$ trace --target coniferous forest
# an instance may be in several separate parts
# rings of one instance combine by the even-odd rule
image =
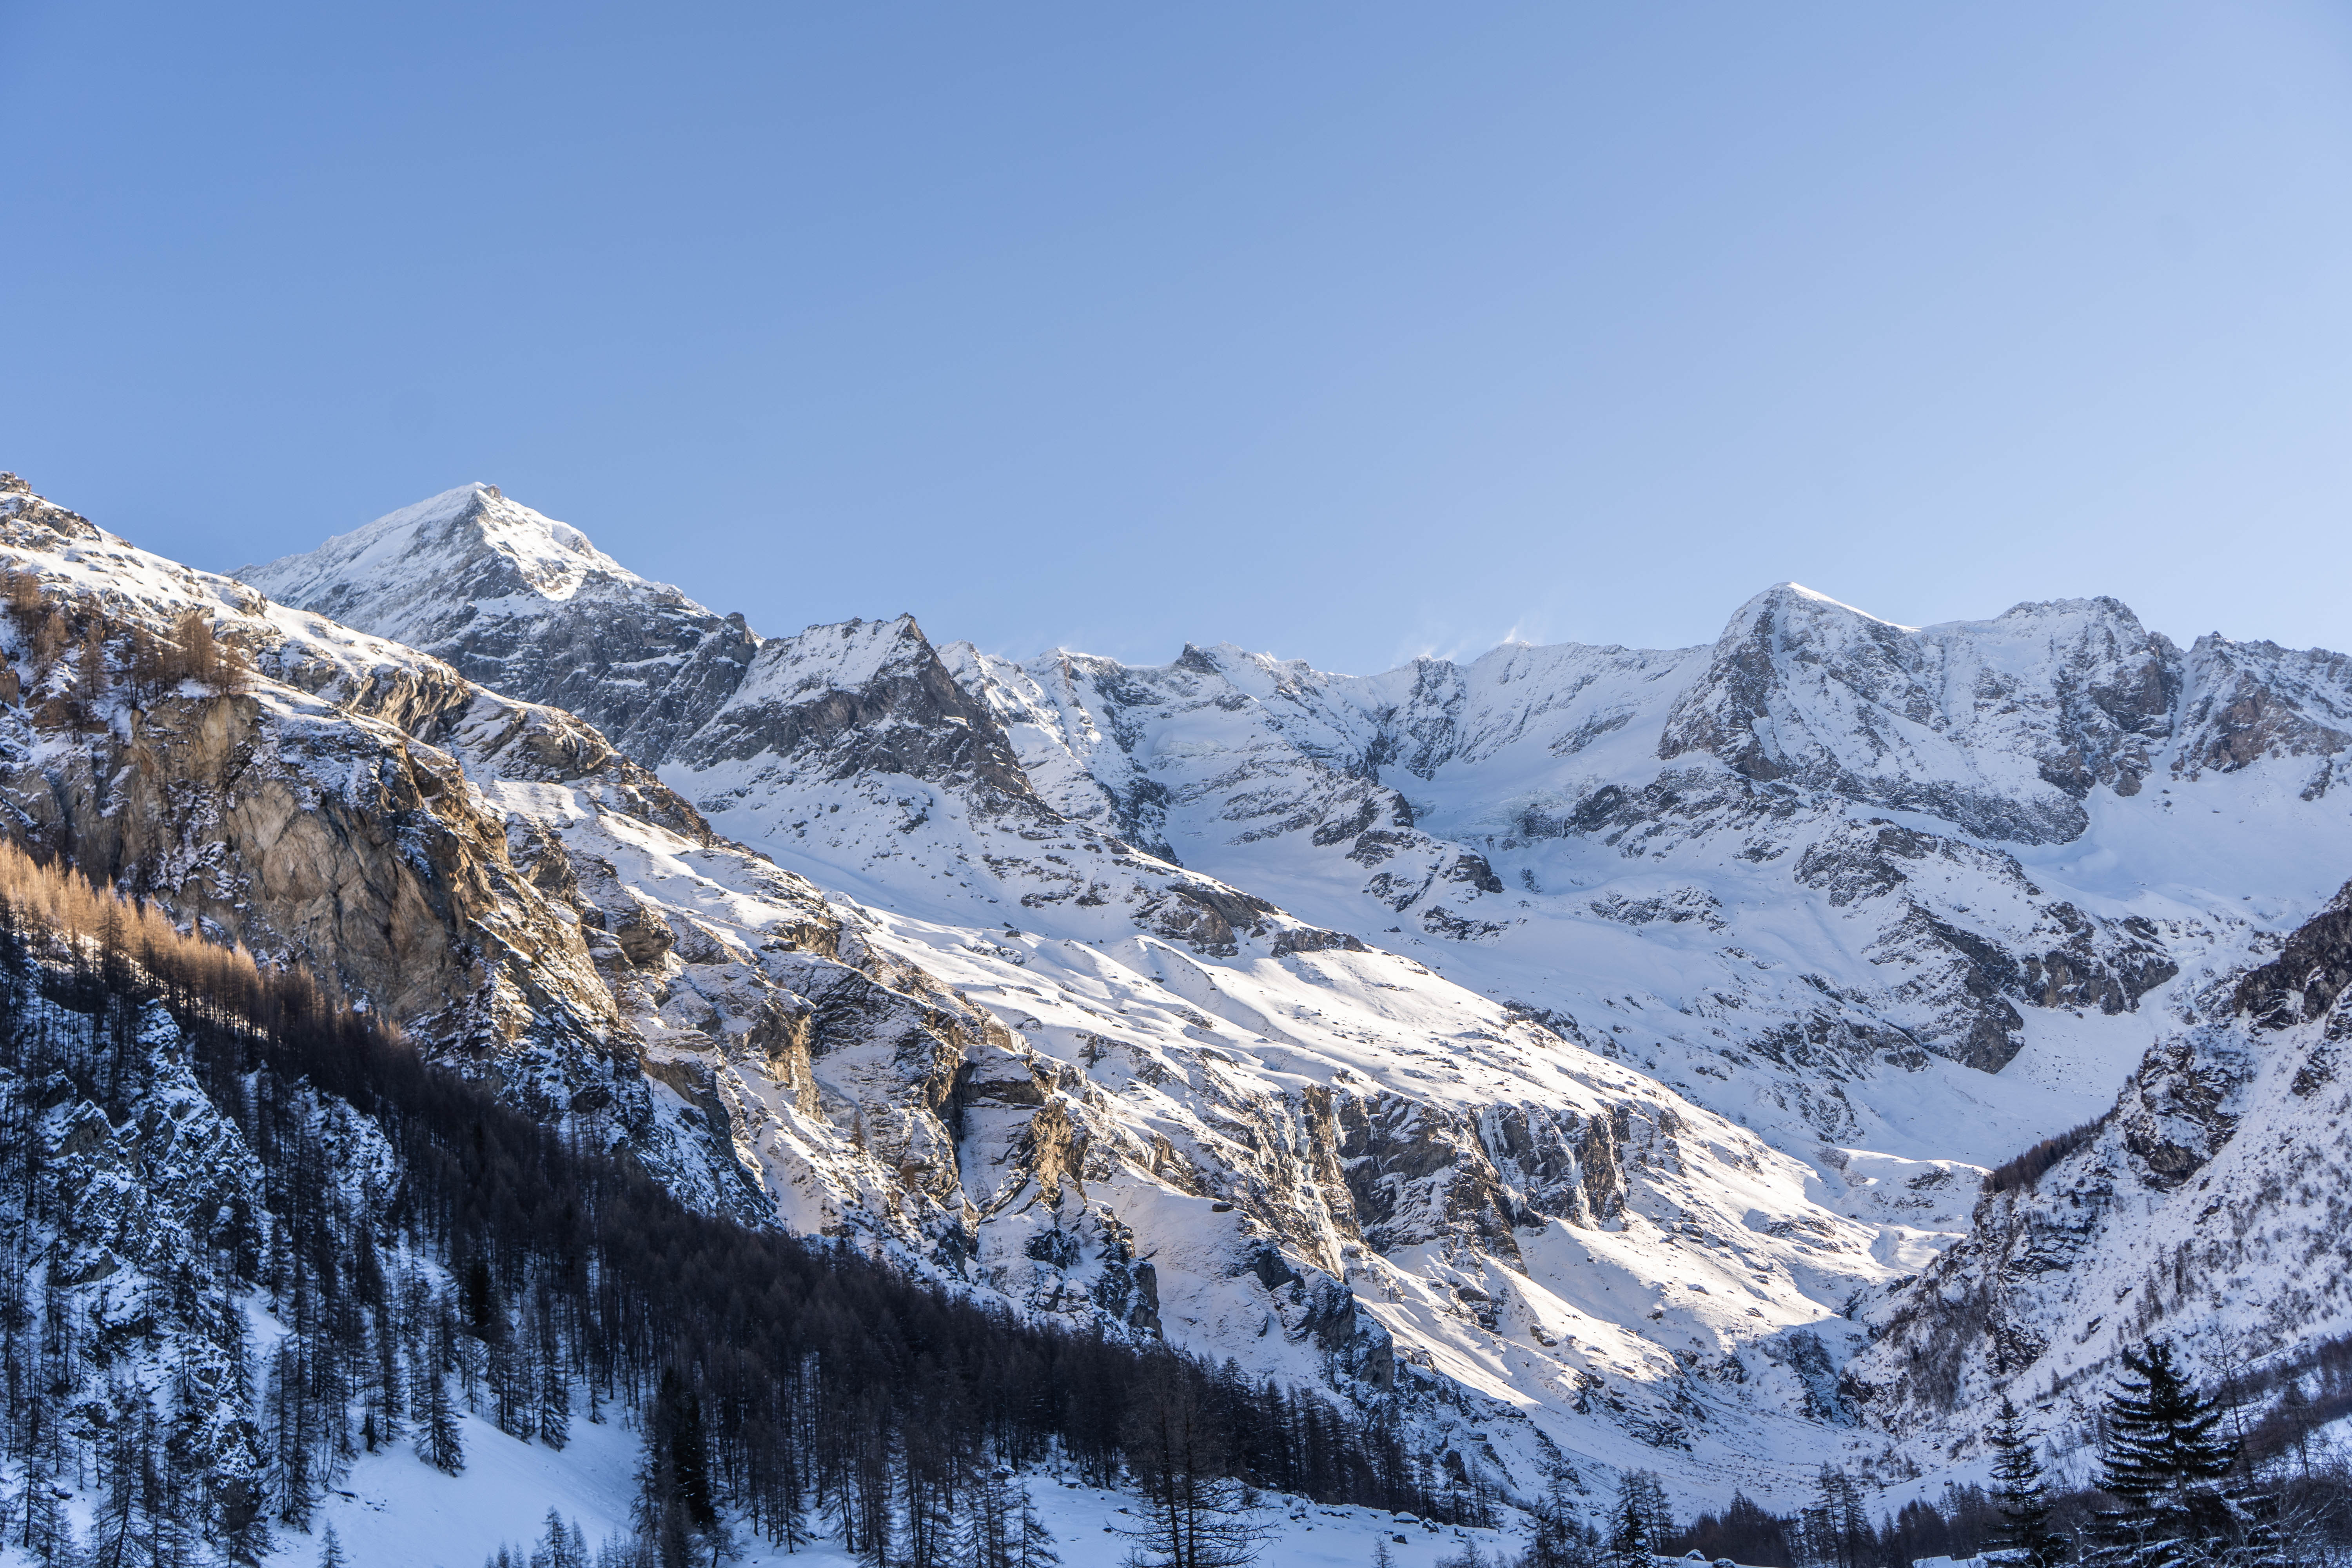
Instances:
[[[1099,1484],[1142,1477],[1157,1521],[1144,1547],[1223,1538],[1244,1487],[1445,1516],[1484,1502],[1437,1489],[1383,1421],[1166,1351],[1031,1324],[922,1286],[856,1252],[693,1215],[630,1165],[500,1106],[473,1083],[431,1068],[366,1018],[327,1006],[307,977],[183,935],[160,915],[0,845],[0,1503],[9,1541],[40,1559],[163,1567],[257,1561],[277,1531],[308,1528],[321,1492],[362,1452],[398,1443],[452,1473],[467,1464],[457,1410],[559,1448],[578,1422],[632,1419],[645,1436],[635,1537],[607,1549],[612,1562],[672,1567],[724,1555],[730,1528],[783,1545],[830,1533],[874,1563],[1031,1568],[1050,1552],[1024,1508],[1018,1475],[1047,1459]],[[79,1543],[58,1502],[65,1488],[94,1488],[102,1506]]]

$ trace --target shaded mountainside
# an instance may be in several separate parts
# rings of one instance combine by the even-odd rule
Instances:
[[[2027,1408],[2061,1454],[2086,1446],[2121,1350],[2152,1335],[2171,1338],[2200,1382],[2245,1383],[2352,1329],[2352,1079],[2343,1072],[2352,1012],[2341,996],[2352,972],[2352,885],[2290,937],[2273,961],[2204,995],[2200,1020],[2168,1034],[2150,1049],[2113,1109],[2039,1173],[1981,1199],[1973,1232],[1875,1312],[1874,1342],[1848,1370],[1874,1420],[1895,1431],[1968,1432],[2003,1394]]]
[[[1491,1493],[1409,1457],[1393,1422],[1163,1352],[1013,1317],[839,1248],[696,1215],[643,1173],[422,1062],[365,1018],[331,1006],[299,969],[267,969],[5,845],[0,848],[0,1458],[12,1483],[14,1540],[42,1561],[175,1564],[330,1554],[299,1539],[350,1490],[354,1470],[411,1447],[429,1480],[419,1515],[392,1520],[405,1552],[365,1550],[370,1561],[449,1561],[467,1532],[455,1478],[473,1462],[513,1475],[521,1453],[620,1446],[596,1429],[625,1415],[643,1459],[605,1516],[635,1514],[660,1562],[737,1555],[736,1529],[786,1551],[828,1532],[854,1552],[907,1542],[908,1561],[943,1561],[942,1542],[1026,1506],[1017,1489],[981,1483],[1052,1457],[1100,1486],[1153,1472],[1152,1416],[1182,1418],[1202,1468],[1325,1500],[1454,1517],[1491,1511]]]

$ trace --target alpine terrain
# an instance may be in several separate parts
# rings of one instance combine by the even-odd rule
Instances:
[[[2126,1353],[2161,1340],[2251,1434],[2343,1389],[2352,1237],[2345,1052],[2352,947],[2352,658],[2210,636],[2179,644],[2111,598],[2021,605],[1989,620],[1907,628],[1786,583],[1738,607],[1714,645],[1676,650],[1527,645],[1352,677],[1216,643],[1146,668],[1061,649],[1022,659],[932,639],[908,616],[766,635],[647,580],[490,485],[460,486],[286,559],[210,574],[145,551],[0,478],[0,797],[11,860],[7,1098],[22,1148],[0,1316],[44,1393],[11,1415],[15,1541],[103,1535],[122,1465],[93,1458],[138,1411],[205,1405],[189,1548],[309,1562],[329,1521],[359,1561],[419,1561],[372,1518],[444,1510],[452,1563],[533,1534],[551,1506],[626,1552],[838,1550],[869,1561],[1034,1563],[985,1544],[1027,1512],[1073,1567],[1162,1550],[1129,1524],[1197,1505],[1293,1563],[1546,1547],[1632,1518],[1644,1552],[1692,1514],[1798,1518],[1838,1486],[1889,1519],[1947,1518],[1994,1472],[2006,1400],[2057,1487],[2091,1488]],[[1057,1368],[1055,1394],[1016,1410],[1013,1365]],[[1180,1488],[1171,1430],[1216,1431]],[[436,1433],[462,1433],[476,1468],[452,1480]]]

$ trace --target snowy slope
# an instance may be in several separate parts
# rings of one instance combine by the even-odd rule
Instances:
[[[663,771],[726,831],[863,903],[860,936],[935,975],[1014,1035],[1040,1081],[1066,1086],[1071,1155],[1041,1160],[1034,1120],[1024,1121],[1030,1163],[1008,1179],[964,1155],[982,1271],[1014,1269],[1004,1289],[1036,1310],[1067,1298],[1033,1266],[1070,1224],[1091,1257],[1097,1233],[1152,1268],[1159,1326],[1180,1344],[1301,1375],[1373,1376],[1390,1355],[1510,1413],[1489,1462],[1525,1487],[1549,1445],[1608,1467],[1663,1465],[1710,1495],[1737,1484],[1801,1486],[1803,1466],[1774,1463],[1776,1423],[1832,1405],[1817,1373],[1854,1333],[1834,1310],[1886,1268],[1869,1255],[1870,1232],[1829,1215],[1807,1197],[1808,1173],[1731,1125],[1412,960],[1340,938],[1043,806],[909,620],[832,626],[768,642],[734,701]]]
[[[2351,1235],[2352,1096],[2342,1075],[2344,1043],[2352,1034],[2352,884],[2325,910],[2287,938],[2270,963],[2200,998],[2200,1016],[2151,1047],[2118,1101],[2084,1142],[2030,1184],[1987,1198],[1973,1235],[1940,1258],[1916,1286],[1882,1308],[1880,1338],[1851,1368],[1875,1417],[1925,1445],[1972,1428],[2004,1394],[2029,1411],[2056,1454],[2087,1454],[2120,1348],[2153,1334],[2171,1338],[2198,1378],[2211,1383],[2291,1363],[2308,1343],[2352,1331]]]
[[[1055,805],[1150,835],[1186,864],[1266,894],[1307,918],[1414,952],[1480,991],[1579,1021],[1588,1037],[1807,1158],[1819,1147],[1984,1164],[2105,1104],[2148,1037],[2139,1004],[2175,973],[2242,963],[2254,930],[2316,907],[2336,866],[2352,865],[2352,813],[2330,785],[2352,726],[2343,659],[2207,639],[2184,656],[2109,600],[2021,607],[1996,620],[1908,632],[1791,586],[1743,606],[1716,647],[1678,652],[1507,646],[1465,667],[1432,659],[1381,677],[1349,679],[1219,647],[1150,669],[1059,652],[1018,665],[951,648],[949,660],[1001,717],[1029,775]],[[1875,1191],[1844,1194],[1853,1212],[1894,1220]],[[1927,1205],[1911,1215],[1955,1230],[1965,1211]]]
[[[1643,1462],[1701,1496],[1758,1492],[1851,1450],[1835,1371],[1860,1333],[1837,1310],[1921,1269],[1970,1228],[1979,1168],[2109,1107],[2155,1037],[2323,902],[2352,861],[2343,759],[2352,748],[2352,673],[2342,656],[2206,637],[2184,651],[2110,599],[2021,605],[1993,620],[1907,629],[1786,584],[1743,605],[1713,647],[1665,651],[1519,646],[1353,679],[1220,645],[1149,668],[1059,651],[1021,663],[930,641],[911,619],[848,622],[759,642],[726,695],[646,758],[718,830],[829,891],[847,942],[929,976],[1003,1030],[1027,1071],[960,1114],[958,1189],[930,1188],[940,1215],[969,1203],[980,1268],[1015,1267],[996,1286],[1034,1310],[1071,1300],[1063,1284],[1019,1269],[1071,1251],[1021,1228],[1083,1196],[1078,1271],[1117,1262],[1137,1300],[1150,1263],[1159,1323],[1184,1342],[1348,1381],[1392,1358],[1528,1415],[1547,1441],[1607,1467]],[[268,567],[268,578],[377,632],[408,627],[394,572],[330,548]],[[438,633],[448,658],[494,657],[517,617],[553,615],[561,587]],[[877,1196],[792,1211],[794,1223],[870,1224]],[[510,668],[516,698],[562,701],[552,671]],[[1514,1436],[1487,1445],[1514,1479],[1542,1444]],[[1326,1334],[1327,1285],[1354,1298],[1347,1330]],[[736,871],[701,875],[731,900]]]
[[[353,1568],[475,1568],[502,1545],[526,1546],[540,1538],[550,1507],[578,1525],[590,1546],[626,1531],[640,1440],[625,1426],[575,1425],[573,1441],[560,1454],[509,1436],[470,1416],[464,1421],[468,1469],[454,1479],[431,1468],[403,1447],[360,1458],[342,1489],[320,1508],[313,1533],[283,1535],[270,1568],[310,1568],[331,1522]],[[1266,1494],[1253,1521],[1265,1534],[1262,1561],[1289,1568],[1362,1568],[1384,1542],[1397,1568],[1429,1568],[1474,1543],[1489,1560],[1519,1548],[1516,1531],[1432,1525],[1361,1508],[1323,1506],[1285,1494]],[[1117,1568],[1127,1561],[1142,1506],[1137,1498],[1042,1472],[1023,1478],[1065,1568]],[[744,1568],[850,1568],[859,1561],[828,1536],[788,1552],[739,1528],[735,1534]],[[16,1568],[16,1558],[0,1553],[0,1564]]]
[[[102,858],[126,885],[273,952],[299,954],[518,1103],[626,1145],[697,1206],[841,1237],[1023,1310],[1146,1336],[1368,1398],[1395,1389],[1434,1443],[1524,1493],[1565,1455],[1596,1489],[1626,1465],[1664,1469],[1696,1496],[1801,1489],[1819,1452],[1863,1441],[1834,1394],[1832,1368],[1859,1332],[1838,1310],[1889,1272],[1861,1227],[1817,1204],[1806,1168],[1643,1076],[1407,958],[1374,950],[1053,812],[1013,765],[1010,747],[908,622],[828,628],[771,645],[672,773],[770,855],[746,850],[574,717],[476,686],[438,660],[148,554],[19,489],[5,498],[0,545],[49,608],[100,633],[98,686],[12,631],[10,672],[42,701],[5,710],[5,789],[33,830],[89,847],[135,825]],[[132,690],[118,668],[132,626],[162,630],[194,605],[259,671],[242,695]],[[113,809],[108,792],[148,776],[165,809]],[[403,913],[370,950],[373,900]]]

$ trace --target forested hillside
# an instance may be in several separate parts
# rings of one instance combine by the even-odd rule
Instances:
[[[579,1423],[631,1419],[645,1434],[636,1552],[665,1565],[702,1559],[731,1525],[782,1546],[835,1532],[851,1550],[904,1563],[944,1563],[950,1542],[1017,1538],[1020,1490],[1004,1477],[1049,1457],[1101,1483],[1131,1474],[1205,1497],[1220,1475],[1318,1498],[1452,1517],[1492,1505],[1415,1464],[1381,1421],[1181,1357],[1029,1323],[919,1285],[855,1252],[692,1214],[626,1162],[587,1150],[421,1059],[363,1016],[330,1006],[307,977],[180,934],[161,916],[0,845],[0,1368],[11,1538],[39,1557],[66,1560],[74,1532],[59,1495],[86,1487],[97,1500],[85,1542],[108,1564],[259,1561],[274,1533],[299,1530],[359,1454],[402,1442],[451,1473],[467,1463],[455,1412],[467,1407],[509,1434],[561,1449]]]

